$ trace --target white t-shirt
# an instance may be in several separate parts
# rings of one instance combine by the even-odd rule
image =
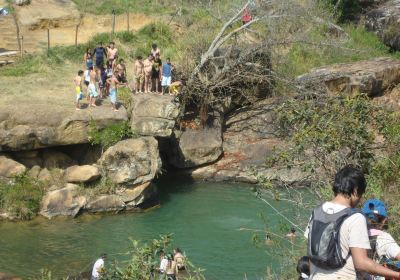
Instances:
[[[344,220],[340,230],[340,240],[342,255],[343,259],[347,257],[351,248],[357,248],[370,249],[370,241],[369,241],[367,225],[365,217],[361,213],[357,213]],[[356,273],[351,255],[347,259],[345,266],[339,269],[331,270],[325,270],[312,265],[311,266],[311,275],[310,279],[315,280],[356,280]],[[337,213],[346,208],[344,205],[337,204],[330,202],[325,202],[322,207],[324,212],[331,214]],[[309,227],[308,226],[304,235],[308,238]]]
[[[370,235],[373,236],[377,235],[376,242],[376,252],[380,259],[381,258],[385,256],[390,259],[396,259],[396,258],[400,253],[400,247],[389,233],[382,231],[374,229],[370,229]]]
[[[95,263],[93,267],[92,273],[92,277],[94,278],[98,278],[100,277],[100,273],[99,273],[104,266],[104,261],[101,257],[100,259],[98,259]]]
[[[90,82],[90,75],[89,70],[85,70],[84,75],[84,79],[86,82]]]
[[[166,258],[163,258],[160,263],[160,265],[159,269],[161,273],[165,273],[166,269],[167,269],[168,261]]]

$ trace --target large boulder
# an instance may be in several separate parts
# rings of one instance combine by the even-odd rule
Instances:
[[[102,195],[93,199],[89,201],[85,207],[85,210],[92,213],[103,212],[117,212],[121,211],[125,209],[125,204],[123,200],[122,200],[120,196],[112,194],[113,195]]]
[[[138,207],[143,203],[144,203],[155,196],[157,192],[155,187],[153,183],[152,182],[148,182],[141,185],[131,188],[123,188],[117,191],[117,193],[125,204],[126,206],[126,210],[129,210],[134,209]]]
[[[278,183],[291,184],[304,184],[309,175],[294,168],[290,169],[284,168],[265,168],[265,162],[268,157],[273,155],[277,149],[286,149],[286,144],[284,140],[277,138],[274,124],[275,120],[275,109],[280,103],[279,99],[268,98],[250,106],[236,110],[226,117],[225,125],[225,129],[223,133],[223,148],[224,152],[221,158],[213,164],[185,170],[192,178],[197,179],[215,181],[232,181],[250,183],[258,183],[258,176]]]
[[[37,105],[21,105],[17,111],[14,106],[0,106],[0,151],[11,151],[30,150],[54,146],[61,146],[77,144],[89,143],[88,134],[90,121],[93,120],[100,129],[108,125],[128,120],[127,114],[126,110],[122,107],[116,112],[112,111],[106,106],[100,106],[93,110],[84,110],[78,111],[62,107]]]
[[[365,25],[368,30],[375,32],[385,45],[389,46],[393,50],[400,50],[400,2],[397,0],[389,0],[391,1],[384,2],[376,8],[368,12],[365,17]]]
[[[140,135],[149,136],[169,137],[172,133],[176,119],[179,114],[179,108],[177,104],[173,102],[173,96],[164,96],[149,94],[143,95],[134,95],[133,106],[131,118],[131,126],[134,132]]]
[[[42,199],[40,214],[45,217],[50,218],[57,216],[70,216],[75,217],[86,203],[86,198],[79,194],[79,186],[72,184],[67,184],[67,186],[61,189],[48,192]]]
[[[27,168],[23,165],[5,156],[0,156],[0,177],[5,177],[10,178],[21,174],[25,172]]]
[[[90,182],[95,180],[99,178],[101,175],[100,171],[96,166],[88,165],[79,166],[75,165],[70,167],[65,170],[65,180],[70,183],[81,183]]]
[[[142,184],[151,181],[157,174],[161,166],[161,160],[159,156],[158,143],[156,139],[152,137],[143,137],[141,138],[124,140],[119,142],[106,150],[100,159],[99,162],[105,175],[109,177],[114,182],[120,184],[133,185]]]
[[[189,129],[181,133],[176,139],[176,144],[174,145],[173,154],[170,158],[171,164],[179,168],[186,168],[200,166],[204,164],[215,162],[221,155],[223,151],[222,146],[221,128],[210,128],[209,129],[199,130],[193,130]]]
[[[356,92],[364,93],[372,97],[383,94],[387,90],[391,89],[392,87],[400,82],[400,60],[384,57],[344,64],[337,64],[314,69],[309,73],[302,75],[297,78],[300,93],[308,92],[323,94],[334,94],[341,93],[350,94]]]

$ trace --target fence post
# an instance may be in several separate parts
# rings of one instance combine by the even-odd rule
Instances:
[[[113,9],[112,12],[112,37],[114,36],[115,28],[115,9]]]
[[[127,14],[127,30],[129,33],[130,29],[130,14],[128,9]]]
[[[49,52],[50,46],[50,30],[51,29],[47,28],[47,42],[48,40],[47,48]]]
[[[75,47],[77,47],[78,37],[78,33],[79,25],[80,24],[76,25],[75,34]]]
[[[22,34],[21,38],[20,42],[21,40],[21,55],[20,53],[22,59],[24,55],[24,39]]]

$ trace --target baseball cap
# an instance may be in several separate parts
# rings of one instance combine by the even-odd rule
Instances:
[[[364,204],[362,210],[363,214],[367,216],[369,218],[374,219],[376,218],[375,215],[379,215],[385,217],[387,217],[387,210],[384,204],[381,200],[375,199],[368,199]]]

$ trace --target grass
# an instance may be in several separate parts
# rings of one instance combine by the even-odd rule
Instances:
[[[352,25],[347,25],[343,27],[349,37],[342,42],[338,40],[334,42],[327,41],[326,37],[327,30],[323,29],[315,29],[310,35],[310,40],[311,44],[303,43],[294,43],[287,54],[288,63],[280,65],[280,70],[292,78],[305,73],[316,67],[338,63],[343,63],[369,59],[382,56],[390,56],[394,58],[400,58],[400,53],[390,53],[388,47],[384,45],[374,33],[367,31],[364,27]],[[320,43],[327,42],[326,46]]]
[[[0,208],[9,213],[16,216],[17,218],[25,220],[32,219],[38,212],[40,208],[40,202],[44,193],[45,185],[44,183],[38,181],[28,177],[27,175],[19,175],[12,181],[8,183],[0,183]]]
[[[158,3],[158,1],[150,0],[137,1],[127,0],[72,0],[77,6],[79,11],[85,13],[89,13],[98,15],[107,14],[111,14],[113,10],[117,14],[122,14],[128,11],[138,13],[143,13],[147,15],[156,14],[164,14],[173,13],[175,10],[175,5],[173,5],[177,2],[172,0],[168,1],[164,1],[164,4]]]

